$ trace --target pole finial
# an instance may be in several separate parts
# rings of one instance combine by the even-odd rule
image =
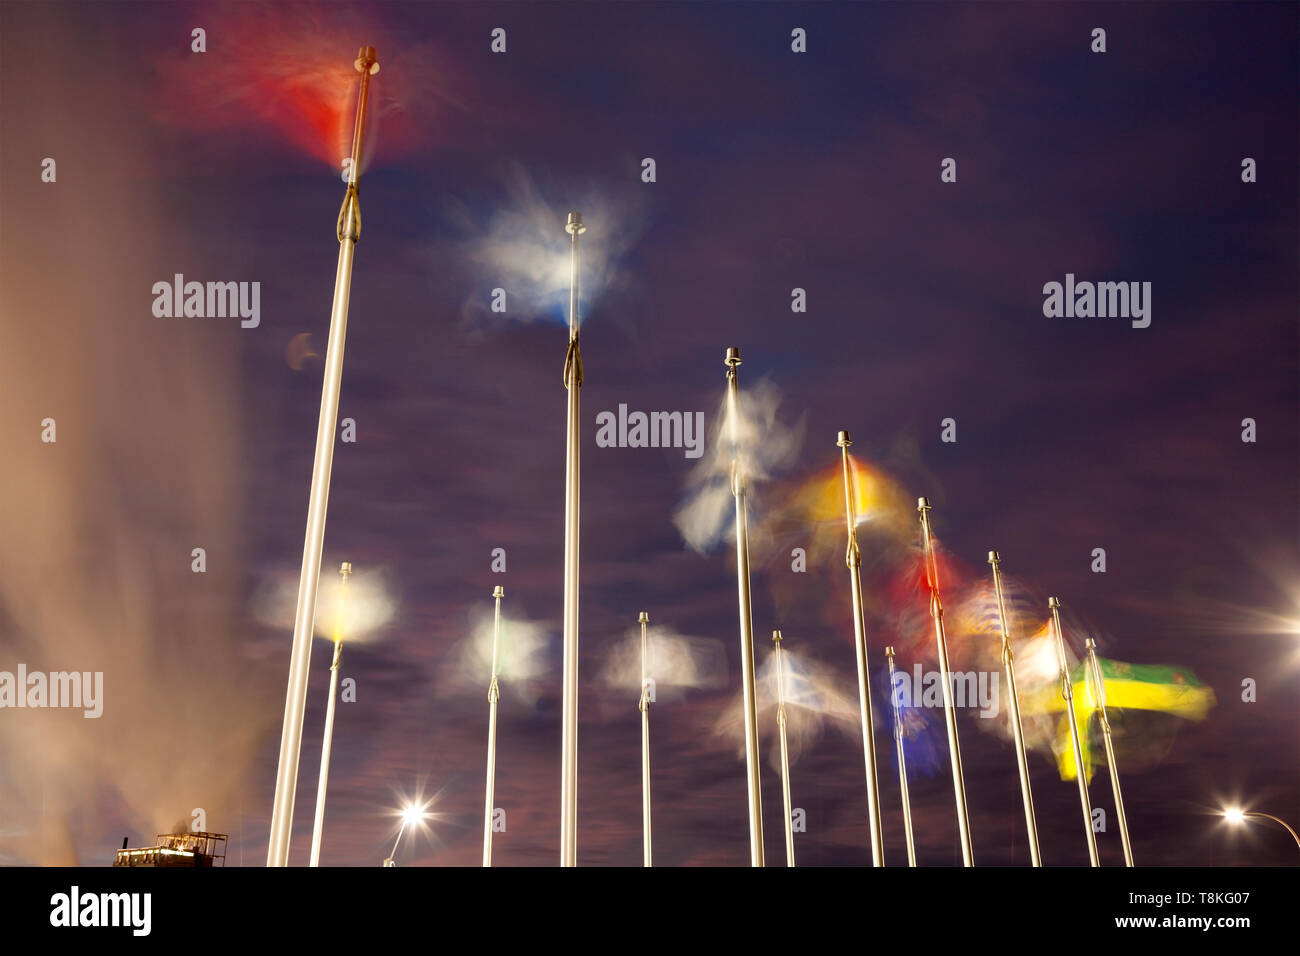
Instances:
[[[577,211],[571,211],[568,215],[565,231],[571,235],[580,235],[586,232],[586,227],[583,221],[581,213]]]
[[[649,622],[648,612],[644,611],[639,612],[638,622],[644,624]]]
[[[847,430],[839,430],[836,443],[838,447],[845,448],[852,445],[850,434]]]
[[[782,640],[782,632],[778,629],[774,629],[772,637],[773,642],[779,645]]]
[[[728,347],[725,352],[724,360],[724,364],[729,367],[733,368],[741,364],[741,358],[738,348],[734,347]]]
[[[995,565],[999,563],[1001,559],[998,550],[990,550],[988,553],[988,563]]]
[[[377,53],[374,47],[370,46],[362,46],[359,51],[357,58],[354,62],[355,67],[358,72],[373,75],[378,73],[380,68],[377,58]]]
[[[342,562],[340,568],[340,574],[345,577],[346,577],[352,573],[352,566],[350,562]]]
[[[892,659],[895,655],[895,648],[891,645],[885,647],[885,651],[886,657]]]
[[[492,596],[495,598],[500,598],[504,597],[504,590],[502,586],[499,585],[494,587]]]
[[[1054,608],[1059,609],[1062,605],[1058,598],[1054,596],[1050,596],[1048,602],[1049,608]]]
[[[1085,648],[1091,650],[1096,648],[1096,644],[1095,640],[1091,638],[1087,638],[1085,641]]]
[[[927,511],[932,507],[927,497],[919,497],[917,501],[917,508],[918,512],[923,512]]]

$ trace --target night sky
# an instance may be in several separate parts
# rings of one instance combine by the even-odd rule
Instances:
[[[1205,721],[1134,721],[1134,763],[1119,766],[1138,864],[1292,864],[1296,850],[1279,827],[1231,831],[1213,814],[1226,803],[1300,817],[1300,384],[1296,5],[1292,4],[468,4],[172,5],[115,3],[0,6],[0,462],[0,669],[104,671],[104,714],[0,709],[0,863],[106,865],[125,835],[138,847],[204,809],[208,830],[230,833],[230,865],[265,863],[294,610],[267,597],[298,578],[320,391],[342,196],[336,128],[351,125],[352,60],[363,43],[378,49],[340,409],[357,436],[336,446],[323,567],[381,573],[396,608],[387,623],[343,650],[357,701],[338,704],[322,864],[373,866],[389,854],[406,800],[434,800],[427,832],[403,838],[400,865],[478,865],[481,853],[488,675],[463,668],[465,644],[501,584],[508,618],[536,623],[544,639],[530,680],[502,678],[496,799],[509,821],[493,842],[497,865],[558,863],[567,211],[584,212],[579,863],[638,866],[641,858],[638,683],[601,679],[640,613],[718,655],[716,687],[660,688],[651,716],[656,865],[747,865],[745,769],[736,741],[716,730],[741,690],[734,547],[688,548],[674,521],[696,463],[679,449],[597,447],[596,414],[627,409],[716,413],[724,391],[723,349],[740,348],[742,391],[780,393],[771,442],[797,441],[797,453],[754,487],[751,552],[757,663],[767,662],[774,627],[856,706],[855,661],[842,524],[800,525],[784,506],[805,481],[837,474],[836,431],[850,429],[855,455],[933,503],[932,520],[958,581],[986,585],[991,547],[1042,624],[1048,595],[1060,596],[1076,653],[1090,633],[1106,658],[1191,670],[1218,698]],[[866,533],[862,542],[886,862],[906,864],[883,651],[897,644],[900,667],[934,666],[934,644],[909,574],[919,527],[909,542]],[[861,742],[850,721],[806,738],[791,769],[799,865],[869,865]],[[1028,864],[1014,749],[970,710],[958,718],[977,864]],[[961,864],[941,711],[929,713],[938,766],[917,768],[910,787],[920,865]],[[1086,866],[1077,791],[1037,752],[1030,762],[1044,862]],[[1082,280],[1151,282],[1151,321],[1044,316],[1044,283]],[[154,316],[152,285],[185,280],[260,282],[260,320]],[[290,862],[308,861],[331,644],[314,641]],[[759,713],[767,863],[784,865],[771,707]],[[953,668],[992,667],[970,639],[954,639]],[[1098,839],[1103,865],[1123,864],[1114,816]],[[1100,766],[1090,797],[1111,814],[1108,774]],[[791,571],[793,547],[808,549],[807,572]],[[563,281],[527,268],[547,255]],[[494,27],[507,30],[506,53],[489,49]],[[491,312],[492,289],[506,289],[507,312]],[[492,549],[506,549],[506,573],[491,572]]]

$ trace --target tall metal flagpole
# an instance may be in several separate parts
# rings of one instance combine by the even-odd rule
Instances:
[[[360,235],[361,224],[358,190],[370,77],[380,69],[374,47],[363,46],[354,64],[361,75],[352,147],[350,178],[337,222],[337,237],[340,245],[327,350],[299,587],[282,733],[268,847],[267,866],[287,866],[294,808],[312,639],[336,428],[354,251]]]
[[[1088,638],[1086,642],[1095,689],[1096,710],[1102,730],[1113,794],[1126,866],[1134,867],[1132,852],[1111,732],[1107,713],[1105,687],[1096,650],[1095,640]]]
[[[1073,689],[1069,671],[1069,666],[1059,614],[1061,604],[1056,597],[1049,597],[1049,607],[1057,640],[1061,688],[1070,730],[1079,794],[1091,865],[1095,867],[1101,866],[1093,828],[1087,778],[1073,702]]]
[[[777,678],[778,708],[777,714],[781,761],[781,773],[785,819],[784,829],[786,845],[787,863],[788,867],[795,867],[793,832],[792,807],[789,780],[789,766],[787,732],[787,718],[784,701],[784,676],[782,650],[782,636],[780,630],[773,630],[773,639],[775,650]]]
[[[1002,660],[1008,688],[1008,694],[1021,789],[1032,866],[1042,866],[1025,744],[1015,676],[1013,651],[1009,630],[1009,621],[1005,604],[1000,566],[1000,555],[995,549],[988,552],[988,561],[992,567],[1001,634]]]
[[[577,788],[578,640],[580,465],[580,418],[579,395],[583,377],[579,338],[579,322],[580,236],[586,229],[579,212],[571,211],[565,228],[571,239],[571,280],[569,314],[569,341],[564,368],[564,382],[568,397],[566,461],[565,536],[563,619],[561,837],[561,866],[576,866]]]
[[[640,701],[638,706],[641,713],[642,737],[643,819],[643,864],[647,867],[652,866],[651,796],[650,779],[649,706],[651,702],[650,681],[648,670],[648,638],[647,629],[649,618],[647,612],[643,611],[638,615],[641,628],[641,668],[642,672]]]
[[[755,691],[754,658],[747,521],[747,490],[741,453],[738,418],[739,413],[738,370],[741,360],[737,347],[728,347],[724,359],[728,389],[728,428],[732,451],[731,483],[735,504],[737,572],[747,780],[748,813],[752,866],[764,866],[760,772]]]
[[[310,860],[310,866],[315,867],[319,865],[319,859],[332,744],[332,737],[343,636],[341,617],[345,605],[347,580],[352,570],[350,562],[343,562],[340,569],[342,583],[336,615],[340,620],[336,623],[334,637],[334,649],[322,749]]]
[[[927,497],[920,497],[918,501],[927,578],[931,591],[930,609],[934,624],[946,724],[953,778],[959,830],[964,866],[974,866],[967,805],[964,784],[952,683],[944,626],[936,557],[934,552],[929,514],[931,507]]]
[[[846,555],[846,563],[850,572],[858,679],[861,729],[863,739],[869,825],[873,866],[884,866],[882,830],[880,812],[874,734],[862,593],[860,576],[861,556],[856,537],[857,516],[854,490],[856,486],[847,449],[853,444],[848,431],[840,430],[837,437],[837,446],[841,448],[848,541]]]
[[[499,643],[501,616],[501,600],[504,595],[503,587],[496,585],[492,595],[495,601],[493,637],[492,643],[491,678],[488,692],[489,710],[489,723],[485,799],[483,855],[483,867],[492,866],[492,822],[494,795],[497,713],[499,697],[498,679],[499,667]]]
[[[894,732],[900,788],[908,861],[910,867],[916,867],[916,861],[906,763],[901,722],[897,698],[893,691],[894,686],[895,666],[894,658],[895,652],[894,646],[887,646],[885,650],[889,669]]]

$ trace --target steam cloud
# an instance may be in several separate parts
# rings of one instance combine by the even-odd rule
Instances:
[[[324,571],[319,582],[314,627],[317,636],[333,639],[336,634],[341,635],[346,644],[366,643],[379,637],[379,631],[395,614],[397,605],[386,573],[380,569],[364,569],[350,574],[345,590],[340,574]],[[297,603],[299,578],[297,573],[284,572],[278,575],[264,587],[254,600],[254,612],[261,624],[292,633]],[[336,569],[337,563],[326,563],[322,567]]]
[[[209,829],[231,832],[253,756],[276,718],[284,685],[240,659],[243,637],[240,523],[238,331],[222,324],[169,325],[151,316],[147,294],[150,282],[172,271],[168,263],[187,251],[164,238],[146,191],[118,186],[151,170],[150,131],[133,116],[66,80],[37,85],[12,116],[15,138],[38,142],[66,124],[83,132],[59,162],[97,165],[97,176],[60,178],[56,189],[11,191],[6,215],[24,223],[24,241],[11,248],[0,273],[0,377],[7,413],[0,417],[0,446],[5,452],[6,492],[0,499],[0,669],[103,672],[103,716],[86,720],[79,709],[0,710],[0,805],[6,809],[0,863],[75,864],[82,846],[95,848],[84,862],[105,865],[123,832],[146,841],[202,807]],[[112,71],[112,49],[83,51],[88,68]],[[196,546],[206,550],[206,573],[190,570]],[[55,443],[40,440],[45,418],[55,420]],[[77,262],[76,268],[51,273],[56,262]]]
[[[733,506],[731,479],[733,445],[728,423],[729,403],[726,392],[712,422],[706,453],[688,475],[686,498],[673,518],[687,545],[698,552],[706,552],[727,537],[734,540],[734,527],[729,520]],[[758,512],[762,494],[755,485],[770,478],[775,472],[792,464],[801,449],[804,433],[803,419],[793,425],[783,424],[776,415],[782,398],[777,388],[767,379],[740,389],[735,438],[746,479],[749,483],[749,501],[752,512]]]
[[[554,643],[550,626],[542,622],[507,617],[503,610],[498,651],[498,686],[503,695],[512,694],[531,707],[536,704],[542,692],[541,680],[551,672],[550,651]],[[443,667],[438,676],[439,693],[462,694],[472,691],[486,693],[491,678],[494,612],[488,609],[472,612],[467,636],[459,641],[450,656],[450,665]]]
[[[645,218],[641,199],[615,198],[593,191],[571,195],[564,206],[547,200],[529,172],[513,163],[504,172],[505,199],[486,219],[461,200],[450,205],[448,214],[453,226],[465,237],[447,252],[483,285],[462,308],[462,325],[472,326],[503,317],[528,321],[543,318],[567,323],[571,278],[571,240],[564,228],[570,210],[580,211],[587,229],[580,244],[580,320],[605,291],[628,280],[617,264],[642,234]],[[491,313],[487,290],[500,287],[508,293],[506,313]]]
[[[725,687],[727,682],[726,657],[722,643],[715,639],[684,636],[666,627],[648,626],[647,631],[647,672],[654,681],[656,700],[672,699],[688,689]],[[611,689],[625,689],[639,696],[641,683],[641,638],[639,624],[610,649],[600,680]]]
[[[860,721],[857,697],[840,691],[835,673],[820,662],[783,648],[788,749],[791,763],[818,740],[828,724],[848,735],[860,737]],[[779,741],[776,731],[775,713],[778,699],[778,677],[775,654],[768,654],[756,676],[755,696],[759,719],[760,736],[770,735],[773,741],[768,755],[772,766],[779,769]],[[735,743],[738,757],[744,755],[744,724],[743,699],[738,695],[726,709],[715,728],[717,734]]]

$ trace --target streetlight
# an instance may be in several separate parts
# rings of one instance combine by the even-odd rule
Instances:
[[[408,804],[401,813],[401,825],[390,856],[384,860],[383,867],[396,867],[395,857],[399,843],[408,826],[417,825],[423,821],[427,815],[424,807],[416,804]]]
[[[1271,820],[1286,829],[1300,848],[1300,836],[1294,828],[1280,818],[1271,814],[1259,811],[1245,811],[1237,807],[1231,807],[1222,809],[1222,815],[1226,822],[1232,825],[1242,825],[1249,818],[1259,818]]]

